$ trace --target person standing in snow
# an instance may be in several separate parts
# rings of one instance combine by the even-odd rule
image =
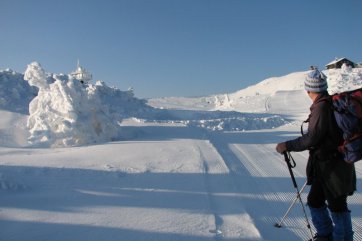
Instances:
[[[309,72],[305,82],[305,89],[313,102],[310,108],[310,114],[307,121],[309,124],[307,133],[298,138],[277,144],[276,148],[277,152],[281,153],[294,151],[297,152],[309,150],[309,156],[307,166],[307,184],[311,185],[307,200],[311,215],[313,224],[317,231],[314,240],[352,241],[353,235],[351,215],[347,205],[347,196],[352,195],[356,188],[356,176],[354,164],[349,164],[344,161],[342,156],[338,151],[338,147],[343,141],[342,133],[338,127],[334,117],[331,97],[327,91],[327,85],[326,76],[316,68]]]

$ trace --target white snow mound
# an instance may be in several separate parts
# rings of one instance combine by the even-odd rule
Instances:
[[[121,122],[124,114],[128,108],[139,109],[144,109],[144,102],[133,97],[133,93],[129,91],[124,92],[117,89],[106,86],[104,82],[99,81],[94,85],[90,84],[84,85],[79,81],[70,76],[60,75],[52,75],[50,78],[54,81],[50,81],[45,72],[38,63],[32,63],[28,67],[25,73],[26,80],[31,84],[39,88],[38,95],[32,101],[29,106],[29,111],[30,115],[28,119],[27,126],[30,131],[29,143],[35,146],[53,147],[73,146],[111,141],[119,138],[119,122]],[[127,103],[128,107],[123,104]]]

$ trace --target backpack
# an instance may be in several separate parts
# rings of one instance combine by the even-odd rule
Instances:
[[[332,96],[332,100],[335,118],[338,126],[342,130],[344,142],[338,147],[339,151],[343,154],[344,160],[348,163],[353,163],[358,161],[362,159],[362,89],[358,89],[353,91],[336,94]]]

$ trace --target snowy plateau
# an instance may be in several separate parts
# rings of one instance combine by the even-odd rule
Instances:
[[[255,241],[308,240],[310,236],[300,202],[296,203],[283,221],[281,229],[273,226],[280,221],[297,194],[282,155],[275,151],[276,143],[298,137],[301,124],[307,118],[311,102],[302,88],[307,71],[267,79],[255,85],[232,93],[194,98],[167,97],[146,100],[137,98],[132,90],[122,91],[101,81],[94,83],[81,83],[70,75],[49,73],[38,63],[32,62],[23,74],[8,69],[0,71],[0,241],[142,241],[221,241],[246,240]],[[336,70],[325,70],[331,94],[362,87],[362,69],[344,68]],[[356,240],[362,240],[362,195],[358,190],[349,200]],[[293,170],[300,190],[305,182],[305,169],[308,152],[292,153],[297,165]],[[362,188],[362,161],[355,164],[358,179],[357,188]],[[301,195],[304,203],[308,192],[308,185]]]

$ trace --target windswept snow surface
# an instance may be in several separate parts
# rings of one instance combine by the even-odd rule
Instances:
[[[275,152],[275,143],[299,136],[300,123],[308,114],[310,102],[302,89],[304,72],[267,80],[253,87],[230,94],[197,98],[174,98],[171,104],[161,99],[148,101],[155,108],[145,105],[144,101],[134,97],[133,93],[123,92],[100,83],[93,85],[82,86],[67,76],[43,73],[34,62],[30,71],[39,73],[27,76],[30,85],[36,85],[39,91],[30,104],[30,115],[24,110],[30,101],[24,93],[24,106],[20,108],[18,104],[1,106],[0,115],[0,241],[72,240],[77,241],[155,240],[160,241],[178,240],[187,241],[225,240],[292,241],[307,240],[309,236],[301,206],[297,202],[279,230],[273,226],[279,222],[296,195],[286,166],[281,155]],[[349,199],[355,233],[355,240],[362,240],[362,195],[358,192]],[[300,189],[305,181],[306,152],[292,154],[297,162],[294,172]],[[94,133],[94,119],[104,122],[106,117],[112,118],[111,133],[104,136]],[[81,139],[89,145],[78,145],[70,138],[73,132],[92,137]],[[46,136],[47,142],[37,146],[25,143],[29,135],[33,143],[37,136]],[[361,186],[362,162],[356,164],[359,188]],[[3,98],[12,102],[13,94],[1,92]],[[1,91],[10,83],[0,79]],[[55,143],[63,148],[48,148]],[[107,131],[108,122],[100,125]],[[304,201],[308,190],[301,195]],[[56,131],[55,124],[63,129]],[[91,146],[89,140],[97,142]]]

